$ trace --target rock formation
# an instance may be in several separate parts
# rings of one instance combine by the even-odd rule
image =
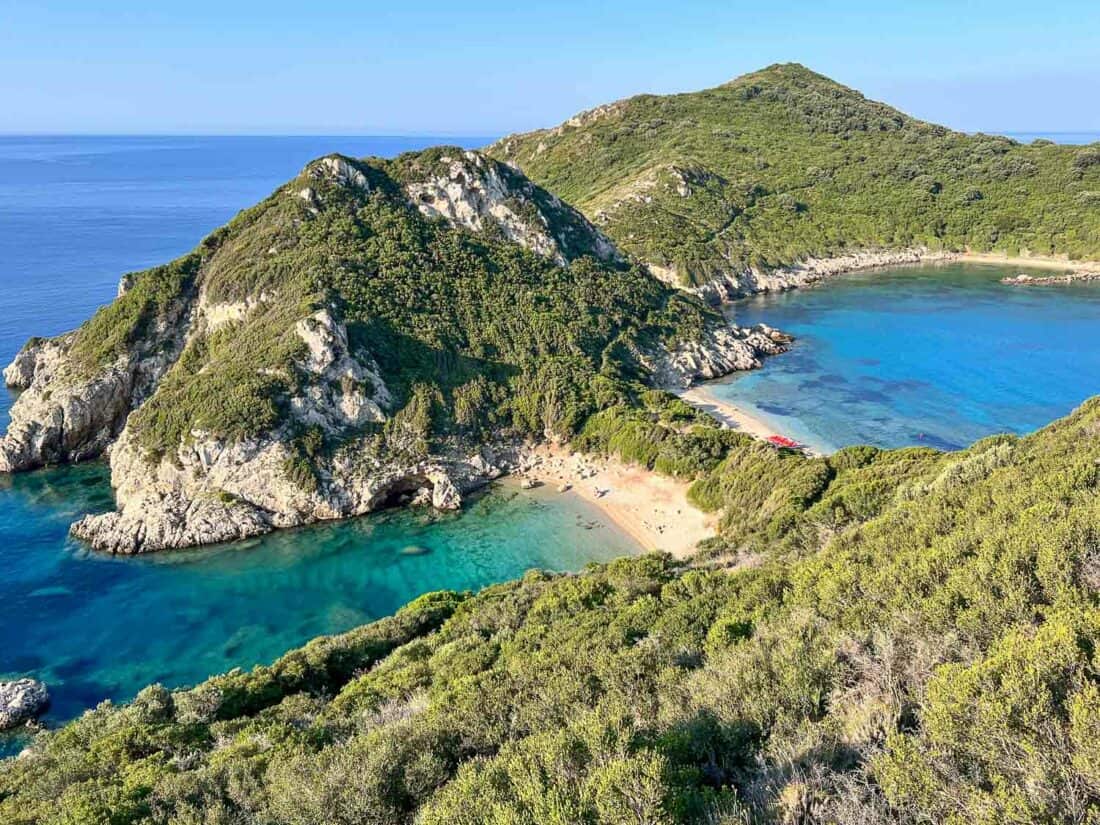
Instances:
[[[0,730],[6,730],[33,720],[49,705],[48,690],[44,684],[34,679],[24,678],[16,680],[0,682]]]
[[[717,273],[701,285],[686,287],[676,269],[649,264],[650,272],[672,286],[680,286],[689,292],[713,304],[728,302],[755,294],[784,291],[810,285],[843,274],[872,269],[930,262],[948,262],[961,258],[957,253],[931,251],[923,247],[901,250],[869,250],[823,259],[810,258],[795,265],[768,270],[751,268],[739,271],[725,271]]]

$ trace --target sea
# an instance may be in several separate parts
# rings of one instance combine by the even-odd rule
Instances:
[[[636,544],[581,499],[498,484],[454,515],[402,510],[280,533],[239,544],[132,558],[97,555],[66,536],[68,525],[83,514],[108,510],[113,502],[106,465],[95,463],[0,478],[0,679],[29,675],[47,682],[52,698],[47,725],[69,719],[104,700],[125,701],[147,683],[186,686],[217,672],[264,663],[319,634],[339,632],[388,614],[421,593],[442,588],[474,590],[536,568],[566,571],[638,551]],[[741,302],[729,309],[737,323],[765,321],[798,336],[792,352],[715,389],[794,436],[827,450],[862,441],[887,447],[918,443],[950,449],[997,431],[1026,432],[1064,414],[1100,386],[1100,288],[1009,288],[998,281],[1017,269],[953,267],[946,269],[908,269],[837,278],[826,286]],[[479,147],[493,138],[399,137],[0,137],[0,361],[6,364],[28,337],[71,330],[113,296],[120,275],[169,260],[193,247],[203,236],[286,181],[311,159],[330,152],[386,156],[441,143]],[[0,425],[6,425],[11,398],[0,389]],[[18,750],[20,738],[0,739],[0,754]]]
[[[728,318],[742,326],[763,322],[796,336],[790,352],[767,360],[762,369],[711,386],[712,394],[766,422],[776,431],[824,453],[857,443],[886,447],[924,446],[956,450],[995,432],[1026,434],[1068,413],[1100,388],[1100,282],[1031,287],[1004,285],[1000,278],[1028,271],[1020,267],[961,264],[933,264],[855,273],[833,279],[819,286],[744,299],[727,307]],[[1058,274],[1035,269],[1035,275]]]

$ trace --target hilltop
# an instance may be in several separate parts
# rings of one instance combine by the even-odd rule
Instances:
[[[1074,259],[1100,258],[1100,147],[1056,146],[1045,140],[1023,145],[1006,137],[964,134],[917,120],[796,64],[774,65],[705,91],[664,96],[641,95],[586,111],[554,128],[506,137],[486,149],[580,209],[624,251],[667,281],[728,297],[754,290],[761,274],[803,261],[872,252],[907,253],[972,250],[1067,256]]]
[[[51,339],[32,339],[5,372],[7,384],[22,389],[0,448],[0,469],[11,471],[88,459],[108,451],[119,511],[86,517],[73,532],[99,549],[129,553],[241,538],[273,529],[363,513],[409,499],[455,509],[463,493],[507,470],[522,439],[568,438],[593,411],[632,400],[649,386],[678,385],[758,365],[760,356],[782,350],[782,339],[771,331],[730,329],[720,316],[662,284],[640,267],[627,263],[612,243],[579,213],[507,166],[478,153],[445,146],[388,160],[325,156],[175,262],[124,277],[117,298],[76,331]]]

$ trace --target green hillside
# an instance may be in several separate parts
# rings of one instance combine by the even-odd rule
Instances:
[[[916,120],[796,64],[775,65],[706,91],[665,96],[641,95],[585,112],[558,127],[505,138],[487,149],[585,212],[623,249],[646,263],[675,268],[683,283],[700,283],[712,275],[753,266],[766,267],[863,248],[902,248],[920,245],[938,249],[1064,254],[1076,259],[1100,258],[1100,147],[1059,146],[1040,140],[1026,146],[1004,137],[963,134]]]
[[[577,442],[696,479],[691,494],[703,507],[722,510],[721,534],[693,567],[660,556],[626,559],[570,577],[534,573],[476,594],[438,593],[419,598],[394,616],[340,636],[318,639],[267,667],[226,674],[185,692],[149,687],[128,707],[105,705],[38,741],[23,757],[0,764],[0,820],[6,823],[112,823],[424,823],[1025,823],[1094,822],[1100,815],[1100,678],[1097,673],[1100,570],[1100,404],[1096,400],[1032,436],[988,438],[959,453],[851,448],[818,460],[781,452],[708,424],[673,399],[653,392],[641,411],[610,410],[589,421]]]
[[[148,399],[136,394],[127,428],[154,463],[200,435],[233,441],[271,434],[298,444],[296,465],[287,471],[310,487],[318,459],[354,442],[360,452],[430,451],[434,442],[476,442],[502,433],[573,432],[590,412],[636,394],[654,354],[723,324],[719,315],[660,283],[637,265],[626,264],[580,214],[500,163],[454,147],[440,147],[387,160],[328,157],[311,163],[298,177],[206,238],[195,251],[170,264],[127,276],[123,293],[64,341],[66,361],[36,394],[47,407],[57,387],[77,387],[120,368],[138,376],[123,386],[146,382]],[[375,399],[382,411],[368,423],[316,427],[292,407],[309,393]],[[311,367],[306,335],[320,311],[346,332],[348,356],[353,361],[330,391],[323,367]],[[420,207],[447,208],[433,197],[432,180],[453,187],[448,196],[487,210],[472,229]]]

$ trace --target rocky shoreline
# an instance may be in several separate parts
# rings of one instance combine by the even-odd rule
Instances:
[[[290,426],[260,438],[229,442],[199,432],[153,464],[126,422],[148,392],[133,393],[132,374],[164,374],[163,354],[150,366],[136,354],[91,380],[58,386],[57,379],[73,372],[66,358],[72,336],[31,342],[4,373],[10,385],[24,390],[12,411],[12,426],[0,445],[0,466],[11,471],[108,454],[117,510],[83,517],[71,526],[71,534],[103,553],[133,554],[241,540],[284,528],[356,516],[411,501],[446,510],[460,508],[464,495],[513,470],[518,461],[517,444],[506,439],[483,445],[465,445],[456,441],[436,454],[412,461],[374,456],[357,441],[318,462],[312,490],[287,476],[285,469],[294,456]],[[310,353],[308,367],[317,375],[317,387],[331,388],[350,378],[356,387],[368,384],[375,390],[370,398],[355,390],[333,396],[310,394],[292,402],[297,417],[334,431],[369,420],[384,420],[389,391],[375,369],[350,358],[347,331],[328,311],[320,311],[298,330]],[[677,390],[736,371],[758,368],[763,358],[786,351],[791,337],[764,325],[750,328],[715,326],[697,340],[640,354],[657,385]],[[199,296],[187,324],[199,329],[217,309]],[[161,330],[175,340],[180,334]]]
[[[1007,285],[1018,286],[1031,286],[1064,285],[1079,283],[1100,281],[1100,270],[1082,270],[1061,275],[1035,276],[1024,273],[1002,278],[1000,282]]]
[[[46,685],[34,679],[23,678],[11,681],[0,681],[0,731],[8,730],[34,721],[49,705],[50,700]]]
[[[962,260],[966,257],[960,253],[928,250],[925,246],[899,250],[866,250],[829,258],[811,258],[794,265],[769,270],[753,269],[722,273],[703,285],[682,288],[708,302],[715,305],[729,302],[756,294],[786,291],[813,284],[832,277],[871,269],[925,263],[944,263]],[[650,272],[669,283],[677,283],[677,272],[650,264]]]

